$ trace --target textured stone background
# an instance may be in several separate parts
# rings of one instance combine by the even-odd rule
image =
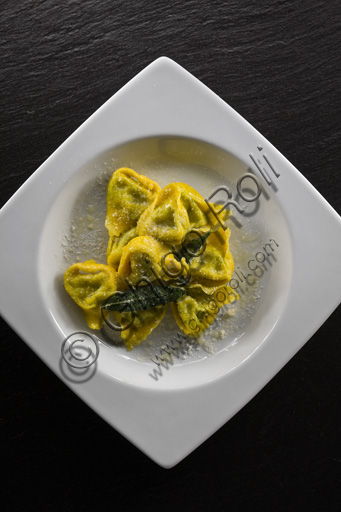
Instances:
[[[106,100],[155,58],[164,55],[174,59],[225,100],[253,125],[298,168],[337,211],[341,212],[340,179],[340,7],[337,1],[219,1],[215,0],[162,2],[110,0],[0,1],[0,93],[1,136],[0,207],[62,142]],[[2,432],[2,464],[5,470],[2,495],[6,510],[48,511],[57,510],[140,510],[147,507],[153,510],[251,510],[338,511],[341,455],[337,450],[340,395],[340,307],[289,364],[234,418],[174,469],[166,471],[158,467],[95,414],[58,380],[2,320],[1,364],[2,368],[0,424]],[[321,275],[313,278],[323,279],[324,266],[321,261]],[[79,439],[88,439],[85,451]]]

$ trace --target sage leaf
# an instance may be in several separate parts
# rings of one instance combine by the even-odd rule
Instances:
[[[199,252],[206,242],[212,231],[212,228],[201,236],[196,237],[187,243],[182,245],[182,249],[178,252],[179,261],[183,257],[185,257],[187,263],[189,263],[191,259],[197,256],[201,256]],[[198,233],[194,229],[193,232]]]
[[[107,299],[107,301],[102,305],[102,309],[121,312],[126,311],[138,311],[150,309],[157,306],[161,306],[173,301],[183,296],[187,292],[184,288],[172,286],[163,287],[150,284],[149,285],[141,286],[122,292],[119,291]]]

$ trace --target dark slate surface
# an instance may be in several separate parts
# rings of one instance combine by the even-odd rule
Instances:
[[[148,1],[70,0],[66,2],[23,0],[19,2],[0,1],[1,151],[1,207],[35,170],[88,116],[138,72],[157,57],[165,55],[177,61],[224,99],[271,141],[308,179],[340,214],[341,210],[340,183],[340,10],[338,1],[229,1],[205,0],[173,1],[170,5]],[[1,395],[2,464],[5,471],[2,482],[2,510],[52,511],[113,510],[249,510],[338,511],[341,455],[337,448],[340,437],[338,427],[340,395],[340,307],[304,347],[268,385],[234,418],[179,465],[167,471],[157,466],[96,415],[57,379],[2,320],[1,366],[2,370]],[[325,269],[321,261],[321,276],[314,276],[317,287]]]

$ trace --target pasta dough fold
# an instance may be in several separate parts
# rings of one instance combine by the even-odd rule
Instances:
[[[180,244],[183,240],[186,234],[192,229],[207,226],[209,221],[208,214],[209,208],[200,194],[186,184],[180,183],[173,183],[166,186],[165,188],[158,192],[153,202],[142,214],[137,224],[137,231],[139,235],[149,235],[170,245],[175,244]]]
[[[137,173],[133,170],[128,168],[120,168],[114,172],[109,182],[107,190],[107,212],[105,224],[109,234],[109,241],[107,249],[107,258],[108,264],[117,268],[124,245],[137,234],[134,229],[140,216],[152,202],[157,192],[161,190],[159,185],[155,182]]]
[[[64,275],[64,285],[66,290],[72,299],[84,310],[89,327],[93,329],[100,329],[104,322],[101,312],[101,307],[108,298],[116,292],[117,288],[117,274],[115,270],[106,265],[97,263],[93,260],[89,260],[82,263],[77,263],[68,268]]]

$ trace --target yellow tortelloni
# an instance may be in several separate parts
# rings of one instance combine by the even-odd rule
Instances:
[[[192,280],[185,296],[172,303],[172,310],[178,325],[187,336],[194,337],[199,336],[214,320],[219,310],[222,306],[230,303],[238,299],[238,295],[227,284],[231,279],[234,269],[234,265],[233,258],[228,246],[228,242],[230,234],[230,230],[223,231],[220,227],[217,232],[212,232],[207,240],[204,252],[199,256],[191,259],[189,266]]]
[[[163,282],[183,275],[192,279],[186,281],[186,294],[171,305],[176,320],[183,333],[196,338],[212,323],[220,307],[236,299],[237,295],[226,285],[232,277],[234,263],[229,248],[230,231],[221,228],[211,233],[206,242],[204,254],[191,258],[187,264],[184,257],[180,263],[172,253],[182,249],[172,247],[186,242],[188,234],[192,231],[206,232],[217,225],[216,218],[201,195],[191,187],[182,183],[169,184],[162,191],[158,184],[128,168],[122,168],[115,171],[108,185],[107,196],[107,213],[105,225],[109,233],[109,241],[107,249],[107,265],[98,264],[92,260],[73,265],[65,272],[64,279],[65,288],[74,301],[84,310],[89,327],[93,329],[100,329],[103,325],[101,307],[107,299],[117,291],[123,291],[131,287],[143,286],[151,282],[163,286]],[[138,346],[160,323],[168,306],[159,306],[146,310],[113,314],[122,327],[121,336],[128,350]],[[224,212],[220,217],[225,217],[229,214]]]
[[[136,287],[141,286],[145,286],[151,283],[158,285],[162,285],[161,279],[164,274],[162,267],[162,259],[170,252],[170,248],[165,244],[156,240],[152,237],[148,236],[139,236],[131,240],[124,248],[118,270],[119,290],[122,291],[126,289],[130,286]],[[132,349],[146,339],[147,337],[157,326],[161,321],[166,311],[167,305],[156,307],[146,310],[134,312],[132,321],[132,315],[129,311],[121,313],[114,312],[114,316],[120,323],[122,327],[129,326],[127,329],[122,330],[121,336],[128,350]],[[172,265],[175,268],[182,266],[170,255],[167,259],[167,269]]]
[[[171,304],[172,310],[176,321],[181,330],[190,337],[199,337],[207,327],[212,324],[220,308],[224,305],[229,304],[238,298],[232,288],[228,286],[223,286],[212,289],[209,295],[199,286],[192,286],[187,289],[187,294]]]
[[[205,249],[203,253],[196,257],[191,259],[189,266],[191,275],[193,281],[200,283],[202,288],[207,292],[212,288],[216,288],[226,284],[230,281],[234,270],[234,263],[232,255],[229,249],[229,239],[231,233],[229,227],[224,231],[220,228],[216,231],[211,233],[206,242]]]
[[[142,214],[137,224],[137,235],[148,235],[171,245],[176,245],[182,243],[186,234],[193,228],[200,228],[209,224],[209,208],[200,194],[187,184],[181,183],[173,183],[166,186],[165,188],[158,192],[153,202]]]
[[[77,263],[68,268],[64,275],[64,285],[66,290],[73,300],[84,310],[87,322],[91,329],[100,329],[104,321],[101,312],[101,307],[108,298],[116,292],[117,288],[117,272],[112,268],[106,265],[97,263],[93,260],[89,260],[82,263]]]
[[[137,222],[141,215],[154,199],[157,192],[161,190],[159,185],[155,182],[144,176],[143,176],[128,168],[120,168],[114,172],[109,182],[107,192],[107,212],[105,224],[109,234],[109,240],[107,250],[107,263],[117,269],[122,253],[123,249],[130,240],[137,236],[136,229]]]

